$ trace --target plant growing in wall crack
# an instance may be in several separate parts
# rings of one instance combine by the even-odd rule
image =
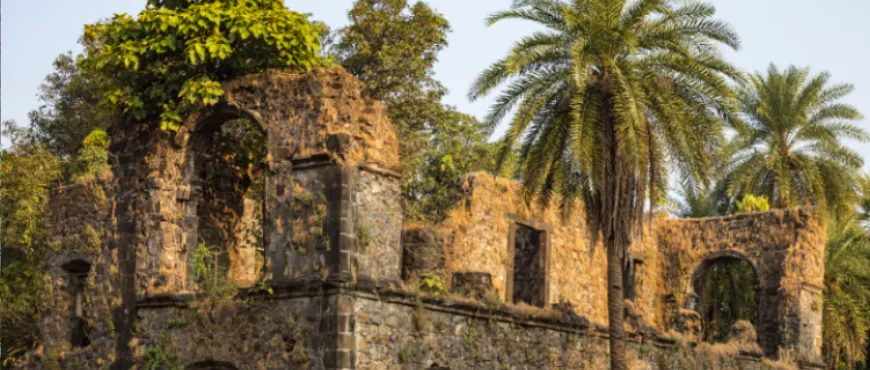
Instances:
[[[444,295],[448,292],[443,283],[441,278],[439,274],[433,273],[425,273],[420,276],[419,287],[421,291],[427,292],[435,296],[440,296]]]

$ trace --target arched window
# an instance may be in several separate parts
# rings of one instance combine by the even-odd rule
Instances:
[[[194,272],[199,283],[212,283],[220,279],[227,278],[237,286],[249,286],[258,280],[263,262],[264,247],[263,230],[265,199],[265,160],[267,149],[267,138],[258,123],[249,118],[227,117],[219,115],[205,121],[194,136],[194,173],[199,191],[196,206],[198,226],[196,257],[200,269]],[[209,267],[207,272],[201,271],[203,266]]]
[[[91,267],[88,262],[81,260],[72,260],[61,267],[67,272],[70,290],[71,304],[71,323],[70,342],[73,347],[85,347],[90,344],[89,331],[84,304],[86,299],[85,294],[85,289],[87,282],[87,278]]]

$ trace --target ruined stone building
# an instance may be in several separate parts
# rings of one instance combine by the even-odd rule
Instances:
[[[49,261],[45,299],[51,307],[41,315],[39,348],[22,361],[21,368],[112,369],[601,369],[607,368],[605,249],[591,244],[583,216],[561,217],[556,209],[530,206],[518,200],[517,183],[476,172],[460,179],[464,195],[441,223],[433,225],[403,224],[397,138],[381,104],[363,97],[360,83],[339,68],[301,74],[272,71],[224,83],[224,101],[189,118],[177,133],[160,131],[150,122],[124,122],[111,128],[112,179],[56,188],[50,203],[52,233],[61,250]],[[628,356],[632,369],[766,368],[768,362],[787,356],[802,368],[820,368],[824,231],[812,209],[791,209],[707,219],[657,219],[633,248],[634,266],[626,277]],[[758,327],[735,327],[731,352],[718,356],[700,351],[701,322],[693,280],[708,264],[735,258],[751,264],[758,295]],[[267,150],[241,172],[226,148],[261,134]],[[257,132],[247,132],[233,125],[248,121]]]

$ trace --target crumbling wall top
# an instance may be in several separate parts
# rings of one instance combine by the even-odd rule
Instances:
[[[225,94],[218,106],[204,109],[188,118],[176,135],[176,143],[184,146],[193,132],[220,125],[228,119],[243,117],[251,119],[259,123],[266,133],[269,141],[269,161],[312,158],[327,155],[338,161],[369,164],[391,170],[399,169],[398,141],[392,125],[382,104],[368,97],[361,82],[340,67],[316,69],[306,73],[297,73],[278,70],[271,70],[242,77],[222,84]]]

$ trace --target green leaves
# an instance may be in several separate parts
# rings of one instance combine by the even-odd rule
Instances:
[[[218,82],[271,68],[286,68],[304,71],[326,63],[318,54],[321,27],[311,24],[304,15],[286,9],[280,2],[256,0],[192,2],[183,0],[149,1],[149,6],[135,18],[120,13],[108,21],[86,26],[83,42],[88,45],[83,66],[108,77],[119,87],[106,96],[108,104],[119,105],[128,119],[139,120],[159,119],[163,130],[175,130],[186,116],[199,106],[215,104],[223,94]]]

